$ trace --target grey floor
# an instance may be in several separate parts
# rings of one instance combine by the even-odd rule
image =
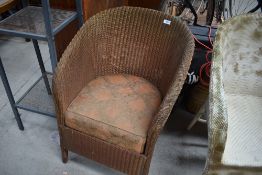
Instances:
[[[122,174],[111,169],[70,152],[70,159],[67,164],[63,164],[60,156],[59,141],[57,129],[56,119],[33,113],[20,110],[21,115],[26,130],[21,132],[18,128],[6,96],[2,83],[0,83],[0,175],[113,175]],[[150,170],[150,175],[200,175],[204,167],[207,150],[207,142],[206,129],[205,125],[199,123],[189,132],[185,130],[186,126],[193,116],[186,112],[179,106],[171,115],[164,130],[158,140],[151,165]],[[0,35],[0,55],[2,58],[15,97],[17,100],[40,75],[37,60],[31,42],[27,43],[24,40],[16,38],[7,38]],[[49,59],[48,48],[45,43],[40,43],[40,46],[46,67],[50,72],[50,63]]]

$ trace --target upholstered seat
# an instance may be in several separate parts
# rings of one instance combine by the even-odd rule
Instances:
[[[143,152],[148,129],[154,115],[160,105],[161,99],[159,91],[148,81],[142,78],[130,75],[111,75],[99,77],[86,85],[73,101],[68,108],[65,115],[65,123],[67,126],[108,142],[125,148],[126,149],[140,153]]]

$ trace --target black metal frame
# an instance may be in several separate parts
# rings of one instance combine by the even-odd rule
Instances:
[[[262,12],[262,1],[258,1],[258,3],[256,7],[249,11],[249,13],[254,13],[255,12],[260,8]]]
[[[41,0],[45,26],[46,31],[46,35],[40,35],[32,33],[20,32],[11,30],[1,29],[0,27],[0,34],[10,35],[13,36],[27,38],[32,39],[33,44],[36,54],[42,75],[25,93],[16,103],[11,89],[9,83],[2,61],[0,56],[0,73],[3,84],[10,103],[11,107],[20,130],[24,130],[24,127],[18,111],[18,108],[29,111],[41,114],[52,117],[56,115],[45,112],[39,111],[28,107],[24,107],[19,104],[28,94],[35,86],[39,81],[43,79],[46,87],[47,93],[51,96],[51,89],[48,80],[47,75],[51,73],[46,72],[37,40],[42,40],[48,42],[50,57],[52,68],[53,73],[57,64],[57,56],[54,36],[71,22],[76,19],[80,20],[79,21],[79,26],[80,28],[83,24],[82,0],[76,0],[77,13],[67,19],[61,24],[53,30],[50,18],[51,16],[51,12],[50,7],[49,0]],[[22,0],[23,7],[29,6],[27,0]]]
[[[8,97],[12,110],[15,116],[15,118],[17,122],[18,126],[20,130],[24,130],[24,127],[17,108],[15,104],[16,104],[10,87],[9,82],[6,75],[2,62],[1,57],[0,58],[0,73],[2,81]]]
[[[189,8],[193,14],[194,16],[194,20],[193,25],[197,25],[198,17],[198,16],[193,6],[192,7],[192,2],[191,4],[190,0],[184,0],[185,4],[185,6]]]

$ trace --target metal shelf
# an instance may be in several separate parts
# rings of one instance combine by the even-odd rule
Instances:
[[[52,117],[56,117],[55,110],[55,106],[53,100],[53,98],[51,94],[48,94],[47,90],[45,87],[44,79],[42,75],[27,91],[15,104],[17,108],[33,112],[41,114]],[[51,86],[52,82],[52,76],[49,72],[47,75],[50,86]]]
[[[42,75],[28,90],[17,102],[14,99],[5,71],[2,61],[0,56],[0,75],[16,120],[20,130],[24,130],[24,127],[18,111],[18,108],[42,114],[53,117],[55,117],[55,113],[54,106],[51,94],[50,81],[50,77],[45,69],[40,50],[37,40],[42,40],[47,41],[49,48],[50,57],[52,68],[53,73],[57,64],[57,58],[55,42],[55,35],[65,27],[71,22],[77,18],[79,22],[79,27],[81,27],[83,23],[82,4],[82,0],[75,0],[76,6],[76,12],[72,11],[68,11],[57,9],[50,9],[49,0],[41,0],[42,7],[28,6],[27,0],[22,0],[23,9],[0,22],[0,34],[2,34],[32,39],[34,47],[40,68]],[[39,98],[39,93],[41,94],[41,98]],[[46,89],[43,89],[44,85]]]
[[[15,36],[28,38],[47,41],[47,38],[43,13],[42,7],[28,6],[11,16],[0,22],[0,34],[3,34]],[[51,14],[51,19],[52,33],[55,35],[71,22],[76,19],[77,19],[78,16],[76,12],[56,9],[52,9],[50,10]]]

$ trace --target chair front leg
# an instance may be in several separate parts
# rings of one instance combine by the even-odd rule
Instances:
[[[61,149],[62,159],[63,163],[67,163],[68,161],[68,150],[62,145],[61,144]]]

